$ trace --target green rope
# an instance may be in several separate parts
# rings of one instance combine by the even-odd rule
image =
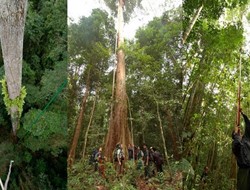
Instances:
[[[53,97],[51,99],[43,109],[37,116],[35,120],[33,120],[32,124],[30,125],[30,129],[34,124],[38,123],[37,122],[47,109],[50,105],[53,101],[54,102],[57,97],[62,91],[67,84],[67,79],[65,79],[65,81],[60,85],[62,86],[59,86]]]

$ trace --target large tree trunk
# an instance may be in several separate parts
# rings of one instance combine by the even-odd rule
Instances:
[[[106,140],[105,147],[105,156],[111,161],[113,151],[115,146],[118,142],[123,144],[125,155],[127,154],[126,147],[131,141],[131,137],[130,132],[128,127],[127,116],[127,97],[126,93],[125,74],[125,56],[124,51],[122,48],[122,44],[124,43],[123,30],[124,21],[123,20],[123,0],[119,0],[118,9],[118,38],[117,42],[118,47],[117,56],[117,65],[116,76],[114,104],[113,111],[111,111],[112,115],[110,117],[109,129]]]
[[[27,0],[0,0],[0,35],[4,64],[5,73],[9,99],[14,100],[20,96],[21,89],[22,73],[23,44],[24,29],[27,7]],[[19,123],[20,114],[17,105],[13,105],[9,108],[7,108],[11,116],[12,128],[14,137],[16,137],[16,133]]]
[[[82,122],[84,117],[84,113],[87,99],[89,94],[90,86],[90,80],[89,78],[90,72],[89,72],[87,77],[86,88],[81,104],[81,106],[79,116],[77,120],[77,124],[75,129],[74,134],[70,148],[68,156],[68,160],[67,160],[69,168],[71,168],[71,167],[74,162],[75,158],[75,154],[79,138],[82,127]]]

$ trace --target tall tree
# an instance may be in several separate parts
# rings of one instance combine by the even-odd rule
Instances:
[[[83,122],[87,100],[89,95],[97,89],[100,84],[100,79],[108,68],[108,60],[110,56],[110,49],[114,44],[114,40],[110,39],[111,36],[114,36],[114,24],[113,19],[110,18],[107,13],[98,9],[94,9],[89,17],[82,17],[77,25],[74,23],[70,25],[69,30],[69,35],[70,71],[70,75],[72,80],[70,82],[71,86],[76,86],[76,82],[79,87],[76,93],[83,97],[80,99],[82,99],[79,113],[78,118],[75,118],[76,122],[71,122],[72,124],[77,126],[73,130],[73,137],[71,142],[70,147],[68,158],[68,164],[70,167],[73,163],[76,155],[76,151],[79,139],[83,126]],[[85,94],[82,94],[84,90]],[[70,105],[73,107],[76,105]]]
[[[21,90],[22,78],[22,71],[23,51],[23,47],[24,29],[26,16],[27,6],[27,0],[22,0],[18,1],[14,0],[1,0],[0,13],[0,34],[1,44],[3,56],[6,81],[2,82],[3,86],[7,85],[5,93],[5,104],[9,113],[11,117],[12,128],[14,137],[16,137],[17,129],[19,125],[19,121],[22,111],[23,101],[25,94],[25,90]]]
[[[124,25],[124,9],[127,8],[125,19],[127,20],[129,19],[128,15],[133,12],[135,7],[140,4],[140,0],[118,0],[118,6],[115,10],[116,0],[105,0],[105,3],[110,7],[112,11],[117,13],[118,22],[117,25],[117,50],[116,54],[117,58],[117,62],[115,74],[115,80],[114,97],[112,97],[112,102],[109,125],[109,130],[106,138],[105,147],[105,154],[107,158],[111,159],[113,150],[114,150],[115,146],[118,142],[123,144],[124,149],[125,151],[127,145],[132,142],[130,131],[128,127],[128,110],[126,88],[126,83],[125,55],[123,47],[124,43],[124,33],[123,29]]]
[[[133,122],[136,127],[135,130],[136,144],[140,144],[144,141],[164,149],[164,144],[158,141],[158,136],[162,134],[158,130],[157,124],[161,125],[157,119],[160,116],[163,128],[166,148],[169,154],[173,154],[174,159],[179,160],[181,155],[180,149],[181,143],[180,139],[181,131],[180,122],[181,124],[181,103],[182,85],[183,79],[181,66],[182,60],[181,42],[182,22],[180,14],[182,9],[177,9],[175,10],[167,11],[159,18],[155,18],[144,27],[141,28],[137,31],[135,44],[131,45],[126,49],[127,55],[127,71],[128,75],[127,82],[127,90],[133,112]],[[156,100],[159,107],[159,113],[154,109]]]
[[[184,68],[185,78],[187,82],[183,84],[184,95],[183,98],[183,109],[184,113],[183,120],[183,129],[184,155],[191,163],[195,171],[200,170],[200,166],[204,167],[206,165],[210,166],[211,180],[212,189],[221,189],[223,183],[217,184],[214,183],[219,176],[227,176],[228,181],[223,184],[229,183],[230,161],[228,158],[231,153],[229,131],[231,131],[230,127],[234,124],[235,117],[233,112],[236,93],[235,82],[237,77],[234,73],[238,67],[239,57],[239,50],[243,44],[243,28],[241,16],[248,1],[226,1],[216,0],[210,1],[188,0],[183,2],[184,16],[183,22],[184,28],[188,28],[191,19],[194,11],[203,5],[203,8],[188,38],[184,47],[185,55]],[[187,180],[188,189],[191,189],[195,184],[195,175]],[[222,171],[221,170],[224,165],[226,169]],[[234,80],[227,80],[233,78]]]

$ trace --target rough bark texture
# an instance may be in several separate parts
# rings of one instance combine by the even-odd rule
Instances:
[[[67,159],[68,165],[68,167],[71,168],[71,167],[74,162],[75,158],[75,154],[78,142],[82,127],[82,122],[84,117],[84,113],[87,99],[89,94],[90,84],[89,77],[89,73],[87,79],[87,80],[85,93],[82,100],[81,105],[79,116],[77,120],[77,124],[75,129],[74,134],[70,148],[68,156],[68,161]]]
[[[128,127],[127,116],[127,97],[126,93],[125,74],[125,55],[123,50],[121,47],[124,42],[123,33],[123,27],[124,23],[123,18],[123,1],[119,0],[118,11],[118,39],[117,64],[115,90],[114,104],[113,111],[111,111],[112,115],[110,117],[109,129],[106,140],[105,147],[105,156],[110,160],[112,160],[112,154],[115,146],[118,142],[123,144],[124,151],[126,157],[127,153],[127,146],[131,141],[131,137],[130,132]]]
[[[22,69],[23,47],[23,41],[25,21],[27,8],[27,0],[0,0],[0,35],[4,64],[5,73],[7,84],[9,99],[13,100],[19,96],[21,91]],[[14,105],[9,110],[11,117],[12,127],[14,136],[15,138],[17,129],[19,123],[19,118],[18,107]]]

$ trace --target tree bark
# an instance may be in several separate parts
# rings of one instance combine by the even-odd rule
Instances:
[[[7,84],[8,91],[8,95],[11,100],[13,100],[20,96],[21,91],[22,71],[23,48],[23,44],[24,30],[27,8],[27,0],[0,0],[0,5],[1,3],[0,10],[0,37],[3,56],[4,64],[5,75]],[[13,134],[16,138],[16,132],[19,124],[20,114],[16,105],[12,105],[9,109],[9,114],[10,112]]]
[[[118,9],[118,38],[117,43],[118,47],[117,54],[117,64],[115,89],[114,106],[111,112],[112,114],[110,118],[109,129],[106,139],[105,148],[105,155],[110,161],[112,158],[112,153],[117,143],[122,143],[125,155],[127,156],[126,146],[131,142],[131,137],[130,132],[128,127],[127,114],[127,100],[125,78],[125,55],[122,46],[124,42],[123,31],[124,22],[123,17],[123,0],[119,0]]]
[[[82,99],[80,111],[79,116],[77,120],[77,124],[75,129],[74,134],[70,148],[68,156],[68,160],[67,160],[69,168],[71,168],[71,167],[74,162],[75,158],[75,154],[79,138],[81,130],[82,130],[82,122],[84,117],[84,113],[87,99],[89,94],[90,86],[90,71],[88,71],[87,81],[86,84],[86,88],[85,93]]]

